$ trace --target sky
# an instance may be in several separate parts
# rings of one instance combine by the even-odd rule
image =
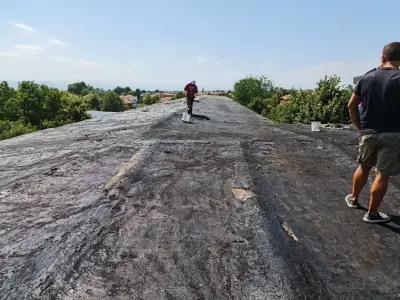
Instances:
[[[249,76],[265,75],[280,87],[312,88],[323,76],[337,74],[342,78],[344,84],[350,84],[353,77],[361,74],[378,65],[382,47],[389,42],[400,40],[399,22],[400,10],[400,0],[337,0],[333,1],[309,0],[140,0],[57,0],[0,0],[0,80],[15,82],[23,80],[32,80],[63,88],[70,82],[84,81],[96,87],[111,88],[117,85],[145,89],[179,90],[189,81],[196,80],[200,88],[211,89],[230,89],[237,80]]]

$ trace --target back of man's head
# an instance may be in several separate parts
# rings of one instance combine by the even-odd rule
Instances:
[[[391,62],[397,61],[398,63],[400,60],[400,42],[392,42],[384,46],[383,51],[382,53],[385,60]]]

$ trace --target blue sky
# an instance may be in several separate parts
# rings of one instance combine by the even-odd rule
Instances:
[[[3,1],[0,18],[0,80],[16,81],[31,80],[46,82],[62,87],[71,82],[83,80],[93,85],[107,88],[120,85],[150,89],[180,89],[186,82],[196,79],[200,87],[208,89],[230,89],[235,81],[248,75],[265,75],[280,86],[310,88],[325,75],[336,74],[342,77],[345,84],[350,83],[353,76],[364,72],[378,64],[382,46],[391,41],[400,40],[399,24],[400,2],[396,0],[369,1],[265,0],[232,1],[224,0],[170,0],[129,1],[125,0],[79,0],[59,1],[41,0]]]

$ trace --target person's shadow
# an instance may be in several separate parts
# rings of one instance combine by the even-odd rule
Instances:
[[[398,234],[400,234],[400,216],[392,215],[391,216],[391,221],[387,223],[381,224],[381,226],[386,228]]]
[[[391,217],[391,221],[387,223],[385,223],[379,224],[379,225],[392,231],[398,234],[400,234],[400,216],[394,215],[390,215]],[[366,207],[360,206],[359,209],[364,211],[366,212],[368,211]]]
[[[209,120],[211,119],[207,116],[205,115],[195,114],[190,115],[194,118],[204,120]]]

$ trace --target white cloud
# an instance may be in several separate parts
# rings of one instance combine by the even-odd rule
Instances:
[[[0,52],[0,57],[20,57],[21,55],[17,53],[4,52]]]
[[[34,32],[38,31],[34,28],[25,24],[14,22],[10,24],[13,24],[11,25],[21,30],[29,32]]]
[[[222,65],[222,62],[220,61],[216,61],[215,64],[218,65]]]
[[[53,40],[49,40],[48,43],[48,44],[62,47],[66,46],[67,44],[66,42],[56,39],[51,39]]]
[[[20,49],[18,50],[23,50],[33,52],[40,51],[44,50],[44,48],[40,46],[36,45],[24,44],[18,44],[14,46],[16,47],[14,48]]]

